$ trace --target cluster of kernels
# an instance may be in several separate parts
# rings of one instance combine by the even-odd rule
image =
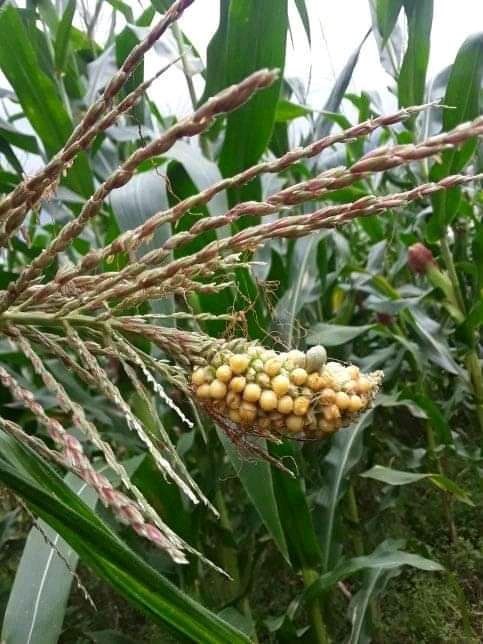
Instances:
[[[314,438],[329,434],[353,421],[358,413],[368,407],[376,392],[382,378],[382,372],[366,375],[361,374],[358,368],[327,361],[327,354],[322,346],[311,347],[306,353],[296,350],[285,353],[270,352],[258,345],[251,345],[244,353],[218,352],[207,366],[196,368],[192,374],[192,382],[197,398],[219,416],[223,416],[233,423],[259,433],[285,434],[297,437]]]

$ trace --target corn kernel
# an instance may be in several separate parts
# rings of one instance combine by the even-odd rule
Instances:
[[[307,381],[307,385],[312,391],[317,392],[322,390],[326,385],[326,381],[317,371],[308,375]]]
[[[340,410],[344,410],[349,408],[350,403],[350,399],[347,393],[341,391],[336,394],[335,399],[335,403]]]
[[[264,390],[261,394],[259,402],[261,408],[265,411],[271,411],[276,409],[278,403],[278,399],[276,395],[273,391],[269,390]]]
[[[243,391],[246,385],[246,381],[245,377],[241,376],[236,376],[230,381],[229,386],[232,391],[239,393]]]
[[[292,350],[287,353],[287,359],[292,361],[295,365],[297,367],[305,368],[306,359],[305,355],[302,351],[296,350]]]
[[[347,374],[350,378],[354,380],[358,379],[360,375],[360,371],[358,367],[354,365],[349,365],[346,370]]]
[[[293,411],[294,403],[292,396],[285,395],[279,399],[277,407],[278,411],[283,414],[289,414]]]
[[[306,384],[305,383],[307,379],[307,373],[305,369],[300,368],[296,368],[291,372],[290,377],[292,381],[295,385],[302,386],[300,385]]]
[[[265,362],[264,369],[267,374],[272,377],[273,377],[279,374],[281,367],[281,361],[275,358],[271,358]]]
[[[304,396],[299,396],[294,400],[293,411],[296,416],[302,416],[307,414],[310,404],[310,400]]]
[[[216,370],[211,367],[205,367],[204,372],[204,378],[205,382],[210,383],[215,379],[215,371]]]
[[[324,366],[327,361],[327,353],[325,348],[321,345],[317,345],[312,347],[307,351],[306,356],[306,368],[309,373],[313,372],[318,371]]]
[[[196,386],[202,385],[205,381],[205,377],[204,370],[203,368],[198,368],[193,372],[192,377],[192,383]]]
[[[235,374],[241,374],[245,372],[248,368],[250,360],[248,355],[244,354],[235,354],[230,357],[229,362],[230,366],[232,370]]]
[[[221,400],[226,396],[227,390],[226,384],[216,379],[209,385],[210,391],[210,396],[215,399]]]
[[[304,420],[302,417],[294,415],[289,415],[286,419],[286,426],[288,431],[295,433],[299,433],[303,430],[304,424]]]
[[[239,413],[241,421],[246,423],[253,422],[256,418],[257,414],[257,410],[256,406],[252,403],[245,401],[240,404]]]
[[[254,383],[250,383],[246,385],[243,394],[243,400],[250,402],[255,402],[259,400],[261,393],[261,389],[259,385]]]
[[[196,393],[197,397],[201,399],[205,399],[210,397],[210,385],[206,383],[201,385],[197,388]]]
[[[280,397],[285,395],[289,388],[290,383],[289,378],[285,375],[280,374],[274,377],[271,383],[272,389],[276,395]]]
[[[358,393],[362,394],[366,394],[372,389],[370,381],[367,378],[363,377],[361,378],[360,378],[357,384],[357,389]]]
[[[334,390],[330,388],[326,388],[321,391],[320,395],[320,399],[323,404],[330,404],[334,402],[336,397],[336,394]]]
[[[364,404],[361,398],[357,395],[352,395],[351,397],[350,395],[349,411],[354,413],[360,411],[362,408]]]
[[[228,365],[224,364],[219,367],[216,371],[216,378],[222,382],[227,383],[231,380],[232,376],[232,371],[230,367]]]
[[[340,413],[339,409],[335,404],[331,404],[322,408],[323,414],[324,414],[324,418],[329,421],[334,421],[339,418],[340,418]]]
[[[236,409],[230,409],[228,415],[230,419],[231,420],[236,423],[238,423],[241,421],[241,417],[239,411]]]
[[[269,376],[264,372],[259,372],[256,377],[256,382],[261,386],[266,388],[270,386],[271,380]]]
[[[237,409],[239,408],[241,403],[241,399],[240,395],[232,391],[229,391],[226,396],[226,400],[225,398],[227,404],[230,409]]]

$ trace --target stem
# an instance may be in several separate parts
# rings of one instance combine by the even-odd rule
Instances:
[[[469,374],[475,400],[477,416],[482,433],[483,431],[483,378],[477,350],[477,340],[475,333],[470,341],[472,346],[465,359],[466,367]],[[464,317],[466,317],[466,308],[463,295],[451,252],[448,243],[446,234],[441,240],[441,248],[444,261],[455,292],[458,304]]]
[[[320,603],[317,597],[309,603],[309,613],[314,637],[314,641],[318,644],[330,644],[330,640],[327,631],[322,615]],[[312,569],[306,568],[301,569],[305,587],[309,587],[313,582],[317,580],[319,576],[317,572]]]
[[[451,251],[448,242],[446,233],[441,239],[440,242],[443,258],[451,281],[455,292],[458,305],[461,311],[465,315],[466,313],[466,308],[462,290],[457,274]]]
[[[471,383],[473,388],[475,400],[477,415],[480,427],[483,433],[483,380],[482,371],[476,349],[475,348],[469,352],[466,357],[466,366],[470,376]]]
[[[357,531],[353,538],[354,548],[357,556],[364,556],[364,546],[362,538],[360,532],[360,520],[356,497],[354,487],[352,483],[349,486],[347,497],[349,514],[351,520],[357,527]]]
[[[429,420],[426,424],[426,435],[429,459],[431,463],[435,463],[439,474],[445,477],[445,471],[439,455],[436,450],[436,443],[433,428]],[[448,527],[449,534],[451,542],[455,543],[457,539],[457,531],[453,516],[451,499],[446,492],[442,491],[443,509]]]

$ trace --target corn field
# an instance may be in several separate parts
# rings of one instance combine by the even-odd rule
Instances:
[[[482,326],[483,321],[482,118],[483,32],[466,37],[452,64],[432,79],[428,73],[434,0],[369,0],[372,27],[344,66],[325,103],[313,106],[287,71],[287,51],[296,26],[310,47],[321,34],[310,17],[312,0],[143,1],[9,0],[0,4],[0,611],[2,644],[210,642],[424,643],[481,641],[481,440],[483,429]],[[396,108],[385,110],[374,91],[351,92],[351,79],[367,40],[376,42]],[[198,5],[220,13],[205,58],[191,41],[183,22]],[[175,77],[182,82],[190,107],[181,113],[160,106]]]

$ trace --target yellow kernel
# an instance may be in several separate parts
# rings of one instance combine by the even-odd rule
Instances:
[[[239,393],[243,391],[245,387],[246,383],[246,381],[245,377],[241,376],[237,376],[231,379],[229,386],[232,391]]]
[[[269,387],[271,382],[271,380],[269,376],[264,372],[259,372],[256,377],[256,381],[260,386],[265,387]]]
[[[334,404],[326,406],[323,409],[324,418],[329,421],[334,421],[339,418],[340,418],[340,412],[338,407]]]
[[[215,370],[211,367],[206,367],[204,370],[204,378],[205,382],[210,383],[215,379]]]
[[[345,383],[344,387],[344,391],[348,394],[353,394],[356,392],[357,388],[357,381],[353,380],[348,381],[350,382]]]
[[[276,395],[273,391],[269,390],[264,390],[261,394],[259,402],[261,409],[265,411],[271,411],[276,409],[278,403],[278,399]]]
[[[288,377],[284,375],[280,374],[280,375],[275,376],[271,382],[272,389],[276,395],[280,397],[286,394],[289,388],[290,382]]]
[[[298,396],[294,401],[293,410],[295,415],[300,416],[306,415],[309,409],[310,400],[304,396]]]
[[[359,378],[360,374],[360,371],[358,367],[354,365],[351,365],[347,367],[347,374],[350,378],[355,380]]]
[[[307,373],[304,369],[300,368],[296,368],[291,372],[290,377],[293,383],[299,386],[304,385],[307,379]]]
[[[210,391],[210,396],[215,399],[221,400],[226,396],[227,390],[226,384],[216,379],[209,385]]]
[[[361,377],[358,382],[357,385],[357,389],[359,393],[364,394],[368,393],[371,389],[372,387],[370,382],[367,378],[363,377]]]
[[[232,376],[232,371],[231,369],[228,365],[224,364],[226,365],[221,365],[216,371],[216,378],[222,382],[227,383],[231,380]]]
[[[281,361],[275,358],[271,358],[265,362],[264,369],[267,374],[272,377],[273,377],[279,374],[281,367]]]
[[[261,357],[262,361],[265,362],[271,359],[276,357],[276,352],[272,350],[267,350],[262,353],[260,357]]]
[[[364,404],[361,398],[357,395],[352,395],[351,397],[350,395],[349,407],[349,411],[352,412],[357,412],[361,410]]]
[[[241,374],[245,372],[248,368],[250,360],[248,355],[244,354],[235,354],[230,357],[229,362],[230,366],[232,370],[235,374]]]
[[[253,382],[256,380],[256,376],[257,374],[255,370],[251,366],[246,372],[245,377],[246,375],[247,382]]]
[[[236,423],[239,423],[241,419],[239,411],[236,409],[230,409],[228,415],[230,419],[231,420]]]
[[[206,383],[199,386],[196,391],[196,394],[198,398],[205,399],[210,397],[210,385]]]
[[[252,403],[245,401],[243,401],[240,406],[239,411],[240,418],[242,422],[248,423],[252,422],[256,419],[257,411],[256,406]]]
[[[336,394],[334,390],[330,388],[326,388],[321,391],[320,395],[320,399],[323,404],[330,404],[334,402],[336,397]]]
[[[286,419],[286,424],[287,430],[294,433],[298,433],[302,431],[304,424],[304,420],[302,417],[294,415],[289,415]]]
[[[344,410],[348,408],[350,404],[350,399],[347,393],[342,392],[338,392],[335,397],[335,403],[340,410]]]
[[[259,385],[254,383],[250,383],[246,385],[243,394],[243,400],[250,402],[255,402],[259,400],[261,393],[261,389]]]
[[[240,395],[232,391],[229,391],[226,396],[226,402],[229,408],[232,409],[237,409],[240,407],[241,399]]]
[[[205,376],[204,369],[202,368],[198,368],[193,372],[192,377],[192,383],[197,386],[202,385],[205,381]]]
[[[305,355],[302,351],[296,350],[292,350],[288,352],[287,357],[290,360],[297,366],[295,367],[300,367],[304,368],[306,360]]]
[[[292,396],[285,395],[279,399],[277,407],[278,411],[283,414],[289,414],[293,411],[294,403]]]
[[[319,373],[315,372],[313,373],[308,375],[307,381],[307,385],[311,390],[312,391],[317,392],[321,390],[322,389],[324,385],[323,380]]]

